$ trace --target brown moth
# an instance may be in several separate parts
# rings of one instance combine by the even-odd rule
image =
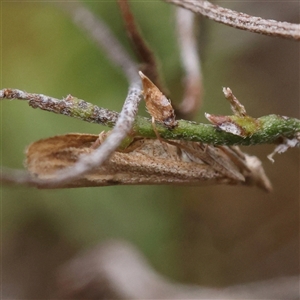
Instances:
[[[61,187],[80,187],[122,185],[193,185],[226,183],[227,184],[236,184],[257,185],[266,190],[270,190],[271,186],[262,168],[259,160],[255,157],[246,156],[235,148],[210,146],[195,142],[179,141],[170,141],[170,143],[163,143],[159,140],[153,139],[136,138],[125,150],[116,150],[104,164],[78,179]],[[57,136],[37,141],[29,146],[26,152],[27,156],[26,165],[30,173],[40,179],[45,180],[55,178],[57,171],[71,166],[76,163],[82,154],[88,154],[94,151],[93,145],[96,141],[101,144],[106,137],[106,133],[96,135],[75,133]]]
[[[169,129],[174,129],[178,124],[175,118],[175,113],[170,101],[163,94],[155,85],[151,80],[140,71],[139,70],[139,74],[142,80],[143,88],[143,94],[147,109],[152,118],[152,124],[155,124],[155,120],[165,126]]]

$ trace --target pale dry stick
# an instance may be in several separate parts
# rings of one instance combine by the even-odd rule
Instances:
[[[164,0],[165,2],[172,3],[176,5],[187,9],[195,13],[200,14],[210,19],[223,24],[240,29],[271,36],[292,39],[299,41],[300,39],[300,24],[297,24],[286,22],[277,21],[253,16],[243,13],[232,10],[213,4],[208,1],[200,0]]]
[[[30,93],[17,89],[4,89],[0,91],[0,100],[6,99],[10,100],[15,99],[21,100],[28,101],[29,106],[54,113],[64,115],[75,118],[78,118],[84,121],[91,123],[101,124],[106,126],[113,127],[116,123],[119,117],[119,113],[98,106],[77,98],[70,95],[62,99],[58,99],[47,95],[42,94]]]
[[[95,42],[99,49],[104,50],[106,55],[112,63],[121,68],[123,72],[126,76],[129,82],[138,82],[139,79],[138,74],[138,69],[136,63],[134,62],[106,24],[99,17],[95,15],[87,8],[79,2],[59,2],[57,5],[70,15],[73,21],[80,29],[84,30],[87,35]]]
[[[180,50],[181,58],[185,73],[184,84],[184,94],[183,99],[179,107],[179,113],[184,116],[193,117],[197,112],[201,105],[202,89],[202,83],[201,64],[197,49],[197,45],[194,28],[195,16],[192,12],[182,8],[177,8],[176,13],[176,20],[178,41]]]

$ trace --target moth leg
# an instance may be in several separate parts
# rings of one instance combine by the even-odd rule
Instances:
[[[102,131],[98,136],[98,137],[94,143],[89,147],[92,149],[97,149],[102,143],[107,136],[106,132],[104,131]]]
[[[152,119],[152,128],[155,133],[158,140],[163,141],[163,140],[160,136],[156,128],[155,122],[155,118],[153,116]]]
[[[168,149],[166,145],[169,142],[167,141],[160,136],[156,128],[155,122],[155,118],[153,116],[152,118],[152,127],[155,133],[157,138],[161,143],[166,153],[167,151],[168,153]]]

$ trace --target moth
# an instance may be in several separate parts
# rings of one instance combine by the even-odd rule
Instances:
[[[264,172],[258,159],[244,154],[236,148],[224,146],[216,147],[196,142],[182,141],[170,141],[163,143],[157,139],[135,138],[127,148],[115,151],[105,163],[78,179],[59,187],[82,187],[124,185],[192,185],[228,183],[229,184],[237,184],[256,185],[270,191],[271,186]],[[74,133],[47,138],[35,142],[28,147],[26,153],[26,166],[31,175],[43,180],[54,178],[57,171],[70,167],[76,163],[81,155],[95,151],[94,146],[95,142],[101,144],[105,139],[108,133],[102,133],[98,135]]]

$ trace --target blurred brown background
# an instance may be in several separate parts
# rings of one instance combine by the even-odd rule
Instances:
[[[60,190],[41,190],[4,185],[1,190],[2,212],[2,274],[4,299],[50,299],[54,289],[57,268],[80,250],[88,249],[111,238],[122,238],[134,244],[143,253],[158,272],[177,281],[217,287],[283,276],[299,274],[299,149],[293,149],[282,155],[276,155],[274,165],[266,158],[275,146],[265,145],[242,149],[250,154],[257,155],[263,162],[266,172],[274,185],[274,192],[269,194],[255,188],[223,186],[201,187],[164,187],[146,186],[91,188]],[[1,88],[16,88],[60,98],[70,94],[109,109],[120,111],[127,92],[127,83],[120,70],[114,68],[99,49],[54,5],[42,1],[36,2],[2,2],[2,33]],[[204,104],[197,117],[197,121],[205,122],[204,113],[229,114],[230,109],[222,94],[222,86],[229,86],[246,108],[248,113],[255,117],[272,113],[299,118],[299,43],[241,31],[218,24],[206,19],[199,19],[200,32],[199,43],[202,57],[205,94]],[[21,169],[26,145],[41,138],[72,132],[99,133],[104,127],[34,109],[19,101],[6,101],[1,104],[1,165]],[[161,1],[132,2],[132,7],[142,32],[160,60],[162,72],[171,94],[172,102],[180,101],[182,72],[174,27],[174,7]],[[260,17],[299,23],[299,2],[243,2],[235,3],[222,1],[221,5]],[[123,44],[130,50],[116,2],[99,1],[85,4],[106,21]],[[143,104],[139,113],[146,115]]]

